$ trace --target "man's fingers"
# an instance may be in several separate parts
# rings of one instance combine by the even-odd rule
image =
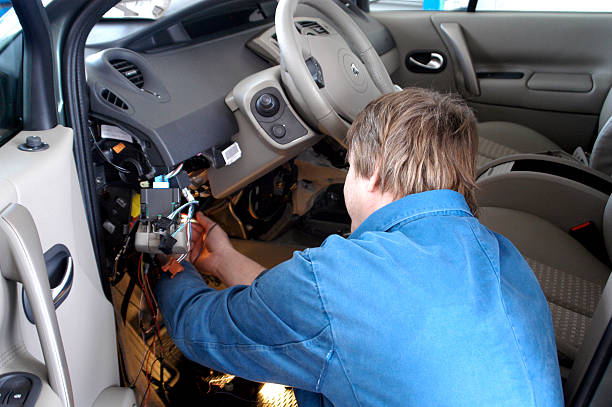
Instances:
[[[198,211],[196,214],[196,219],[204,228],[207,232],[215,223],[214,221],[203,214],[202,212]]]
[[[202,235],[204,232],[204,228],[201,224],[194,222],[192,222],[191,225],[192,232],[192,236]]]

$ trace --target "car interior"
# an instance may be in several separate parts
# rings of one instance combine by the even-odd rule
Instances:
[[[478,118],[477,196],[480,222],[511,240],[530,264],[548,301],[553,321],[566,406],[609,405],[612,401],[612,285],[609,281],[612,264],[612,46],[612,13],[480,11],[475,0],[454,11],[388,10],[366,0],[177,0],[156,2],[152,18],[118,18],[107,11],[130,6],[130,2],[95,0],[68,12],[67,1],[57,0],[46,6],[45,24],[55,42],[64,45],[55,57],[62,80],[47,98],[61,93],[67,120],[41,133],[42,125],[28,127],[0,147],[0,162],[11,163],[0,183],[7,192],[0,202],[0,266],[4,333],[0,358],[0,401],[24,393],[21,405],[166,406],[192,405],[194,400],[206,405],[298,406],[290,386],[253,382],[201,366],[185,358],[167,333],[149,282],[149,271],[158,266],[155,253],[176,254],[182,261],[190,247],[191,221],[199,209],[225,229],[238,250],[269,268],[291,257],[294,251],[319,245],[331,234],[349,235],[350,219],[344,205],[343,184],[347,171],[345,136],[351,122],[372,98],[407,87],[422,87],[462,96]],[[0,51],[21,54],[22,42],[13,40]],[[204,276],[210,286],[223,290],[223,283],[211,276]],[[25,42],[25,54],[35,51],[34,41]],[[8,89],[0,74],[0,93]],[[44,295],[32,287],[41,282]],[[24,23],[23,37],[31,35]]]

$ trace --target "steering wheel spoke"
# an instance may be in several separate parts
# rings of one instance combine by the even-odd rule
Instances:
[[[301,0],[280,0],[277,8],[275,20],[276,30],[281,56],[281,65],[286,75],[283,80],[288,80],[287,88],[292,100],[299,104],[299,110],[309,113],[310,124],[344,144],[348,121],[352,121],[369,101],[383,94],[392,92],[396,90],[380,58],[363,32],[345,11],[332,1]],[[299,2],[306,4],[322,13],[336,29],[321,35],[302,35],[296,27],[294,13]]]
[[[312,55],[311,50],[311,48],[308,36],[303,35],[296,30],[298,29],[295,29],[295,34],[298,46],[302,53],[303,59],[305,60],[309,59]]]

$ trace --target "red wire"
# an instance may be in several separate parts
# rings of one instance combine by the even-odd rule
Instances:
[[[143,288],[147,302],[153,314],[153,321],[156,332],[160,345],[160,350],[163,358],[164,351],[163,347],[163,343],[161,340],[161,334],[159,326],[158,317],[158,310],[157,306],[153,307],[154,296],[148,278],[143,276]],[[156,300],[154,304],[157,304]]]
[[[143,255],[141,254],[138,264],[138,271],[137,273],[138,281],[146,299],[146,302],[153,314],[153,322],[156,333],[156,338],[153,339],[152,345],[148,347],[145,357],[145,366],[147,365],[151,352],[151,347],[153,348],[153,352],[154,357],[157,358],[156,351],[156,339],[159,341],[161,356],[164,354],[163,343],[161,340],[161,335],[158,318],[158,308],[153,306],[154,296],[148,280],[148,276],[144,275],[142,264]],[[143,406],[147,405],[151,393],[150,389],[152,372],[156,359],[154,359],[149,370],[148,374],[146,374],[147,382],[144,398],[144,402]],[[163,367],[160,362],[160,369],[163,369]]]
[[[154,359],[149,370],[149,372],[147,376],[147,387],[145,400],[144,405],[144,407],[146,407],[151,393],[150,389],[151,383],[150,384],[152,373],[153,367],[155,363],[156,360],[157,359]],[[156,358],[156,354],[155,349],[156,351],[155,343],[156,345],[155,339],[152,344],[153,348],[153,354],[155,358]]]

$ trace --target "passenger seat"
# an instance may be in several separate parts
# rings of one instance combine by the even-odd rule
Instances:
[[[573,398],[610,323],[612,312],[612,279],[610,275],[610,268],[599,260],[565,231],[542,217],[516,209],[492,207],[480,207],[480,222],[492,230],[505,236],[514,243],[532,268],[548,301],[552,317],[562,375],[565,383],[566,403]],[[612,261],[612,195],[606,205],[602,223],[606,248]]]
[[[559,151],[564,150],[545,136],[530,128],[516,123],[499,121],[478,122],[477,129],[479,140],[477,163],[477,169],[491,161],[504,156],[526,153],[536,153],[550,151]],[[610,138],[610,142],[605,144],[612,144],[612,87],[605,100],[600,113],[597,140],[601,140],[605,138]],[[607,168],[612,169],[612,145],[606,146],[598,151],[597,141],[593,151],[593,161],[590,167],[610,174]],[[609,161],[609,163],[602,164],[602,159]],[[581,146],[585,149],[589,146]]]

